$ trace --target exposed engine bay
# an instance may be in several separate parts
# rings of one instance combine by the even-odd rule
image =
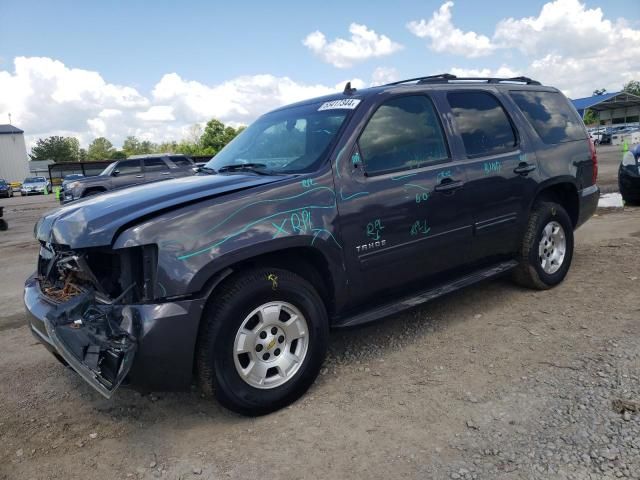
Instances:
[[[148,294],[153,295],[154,268],[149,269],[155,259],[155,249],[142,247],[119,251],[91,249],[79,252],[46,244],[41,247],[38,268],[38,280],[41,290],[55,307],[46,316],[45,325],[50,338],[64,360],[71,366],[89,383],[104,396],[109,397],[125,378],[132,364],[137,347],[137,336],[140,326],[136,309],[130,305],[144,301]]]

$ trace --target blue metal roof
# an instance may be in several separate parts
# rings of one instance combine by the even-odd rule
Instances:
[[[0,134],[20,134],[24,133],[24,131],[16,127],[9,124],[4,124],[0,125]]]
[[[623,92],[616,92],[614,93],[608,93],[601,95],[596,95],[589,97],[582,98],[576,99],[572,99],[572,102],[577,110],[583,110],[591,107],[597,104],[607,100]]]

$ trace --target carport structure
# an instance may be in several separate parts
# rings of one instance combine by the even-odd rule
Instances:
[[[631,123],[640,123],[640,96],[632,94],[623,91],[621,92],[611,93],[572,100],[573,103],[579,114],[584,118],[585,113],[588,109],[593,111],[598,112],[599,120],[601,125],[609,125]]]

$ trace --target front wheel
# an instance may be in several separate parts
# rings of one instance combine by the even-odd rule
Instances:
[[[514,280],[521,285],[531,288],[541,290],[551,288],[563,281],[569,269],[572,259],[574,244],[573,225],[567,213],[561,205],[551,202],[540,202],[535,204],[530,216],[528,224],[520,246],[518,258],[519,264],[514,273]]]
[[[328,339],[328,321],[324,304],[311,284],[294,273],[279,269],[258,269],[235,274],[217,289],[204,316],[198,343],[197,372],[201,389],[206,393],[213,393],[220,403],[231,410],[246,415],[262,415],[284,407],[295,401],[311,386],[318,374],[326,354]]]

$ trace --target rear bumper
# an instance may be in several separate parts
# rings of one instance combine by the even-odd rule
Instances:
[[[600,189],[596,184],[579,191],[579,214],[576,228],[577,228],[587,221],[596,211],[600,194]]]
[[[199,323],[205,303],[203,299],[195,299],[153,304],[130,305],[125,307],[138,326],[136,333],[137,349],[126,380],[133,386],[155,390],[179,390],[186,389],[190,386],[192,379],[194,355]],[[29,319],[29,326],[34,336],[51,352],[59,359],[63,359],[91,385],[104,395],[108,396],[90,377],[90,372],[73,357],[56,338],[51,336],[47,327],[47,316],[57,307],[41,291],[38,281],[34,274],[25,282],[24,301]]]

